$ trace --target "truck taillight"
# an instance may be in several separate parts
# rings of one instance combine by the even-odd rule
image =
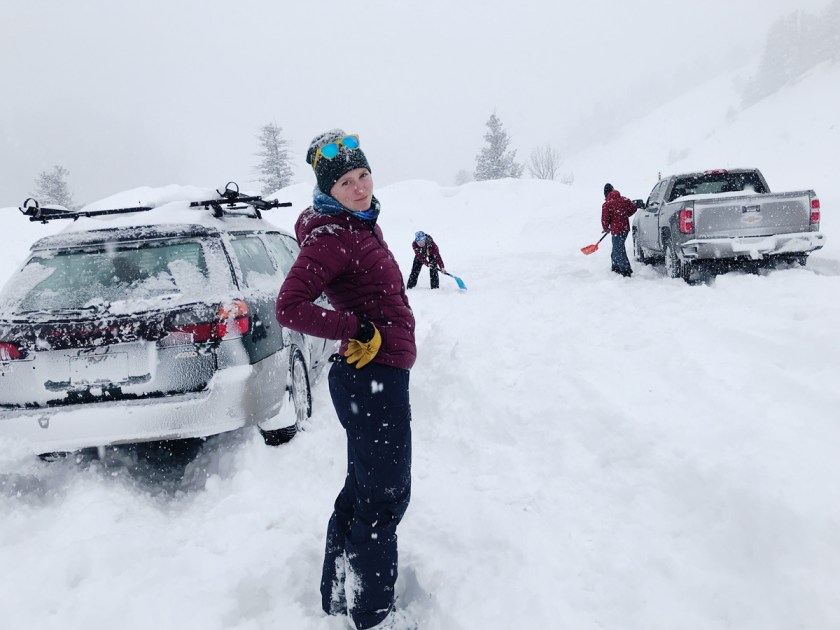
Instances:
[[[811,199],[810,207],[811,205],[810,218],[810,223],[814,224],[819,222],[821,217],[820,206],[820,202],[818,198],[815,197]]]
[[[16,344],[8,342],[0,342],[0,361],[11,361],[23,358],[20,348]]]
[[[693,208],[686,207],[679,210],[679,229],[680,233],[687,234],[694,232],[694,221]]]

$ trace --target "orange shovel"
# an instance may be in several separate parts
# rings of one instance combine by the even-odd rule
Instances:
[[[600,243],[606,237],[609,232],[604,232],[600,239],[595,243],[581,248],[582,254],[589,255],[597,251]]]

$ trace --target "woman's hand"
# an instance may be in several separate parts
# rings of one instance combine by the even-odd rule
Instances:
[[[377,328],[370,322],[360,317],[360,328],[356,335],[361,339],[353,338],[349,339],[345,355],[348,364],[356,364],[357,369],[361,368],[368,364],[377,354],[381,346],[382,340],[381,335]]]

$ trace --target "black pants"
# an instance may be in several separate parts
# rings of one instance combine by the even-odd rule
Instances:
[[[407,285],[407,288],[411,289],[417,284],[420,272],[423,266],[423,262],[415,258],[413,264],[409,277]],[[430,273],[431,288],[435,289],[439,288],[439,273],[437,265],[433,262],[432,262],[429,269]]]
[[[393,607],[398,558],[396,529],[406,510],[410,499],[411,438],[409,394],[409,370],[372,363],[360,369],[341,360],[333,364],[329,374],[329,387],[336,413],[347,435],[347,473],[344,486],[337,497],[328,527],[321,586],[322,608],[329,614],[343,614],[348,611],[357,628],[369,628],[381,622]],[[350,603],[345,595],[345,580],[349,592],[354,593]]]

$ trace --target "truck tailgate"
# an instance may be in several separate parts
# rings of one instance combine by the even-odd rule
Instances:
[[[698,195],[686,197],[680,201],[694,200],[694,213],[695,235],[700,238],[763,236],[810,231],[810,191],[798,191],[800,192],[740,195],[735,196],[713,195]]]

